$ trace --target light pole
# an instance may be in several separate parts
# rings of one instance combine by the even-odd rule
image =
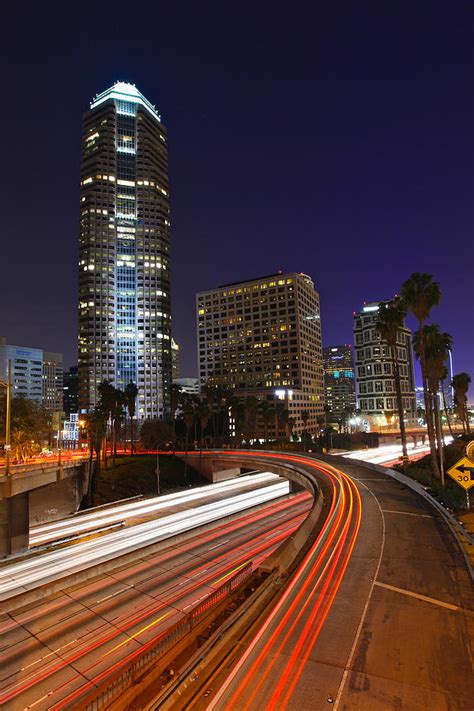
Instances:
[[[11,440],[11,359],[8,359],[7,368],[7,381],[0,380],[0,385],[6,387],[6,429],[4,450],[5,452],[5,472],[8,477],[10,474],[10,462]]]

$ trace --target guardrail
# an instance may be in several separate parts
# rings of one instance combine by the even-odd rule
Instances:
[[[231,577],[177,623],[165,631],[155,640],[151,644],[144,647],[144,653],[107,678],[106,686],[97,687],[80,701],[80,706],[85,711],[98,711],[111,702],[126,689],[134,683],[136,679],[148,669],[175,644],[191,632],[194,626],[219,603],[233,592],[252,572],[252,565],[250,561],[239,571]]]

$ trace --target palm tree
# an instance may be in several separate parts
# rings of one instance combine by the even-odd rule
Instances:
[[[110,423],[111,439],[113,436],[113,428],[111,423],[112,413],[115,407],[116,399],[116,390],[112,383],[108,380],[104,380],[99,384],[98,389],[100,399],[98,405],[106,415],[106,425],[104,435],[105,444],[104,449],[104,463],[107,464],[107,423]]]
[[[275,415],[274,406],[271,405],[269,401],[265,400],[261,404],[261,410],[263,422],[264,435],[265,443],[268,439],[268,429],[270,424],[274,419]]]
[[[100,478],[100,455],[107,424],[108,415],[104,408],[97,406],[85,419],[89,442],[89,477],[87,497],[87,503],[89,506],[92,504],[97,484]],[[96,465],[94,469],[93,465],[93,455],[94,451],[96,455]]]
[[[403,461],[406,462],[408,457],[407,450],[407,443],[400,375],[400,369],[398,357],[398,345],[404,324],[406,313],[399,299],[395,299],[387,303],[380,304],[376,325],[376,329],[383,341],[387,344],[392,362],[394,375],[398,414],[402,447]]]
[[[446,366],[443,366],[440,385],[443,403],[443,408],[446,420],[451,437],[454,439],[454,434],[451,423],[450,412],[447,407],[445,389],[445,381],[448,375],[448,370]]]
[[[257,410],[259,403],[258,399],[254,396],[247,396],[244,402],[245,416],[245,436],[248,444],[250,444],[250,440],[255,437],[255,433],[257,421]]]
[[[467,408],[467,393],[471,382],[471,378],[469,374],[464,371],[453,376],[452,382],[451,384],[454,390],[454,401],[456,413],[461,421],[463,426],[463,432],[470,434],[469,414]]]
[[[303,423],[303,427],[302,438],[304,446],[304,451],[306,451],[306,440],[305,435],[306,431],[306,427],[309,420],[310,414],[308,410],[303,410],[300,414],[301,419]]]
[[[131,452],[132,457],[134,453],[134,419],[136,411],[136,401],[138,393],[138,389],[135,383],[131,382],[126,386],[124,393],[125,395],[125,401],[128,412],[130,419]]]
[[[280,437],[280,431],[283,418],[283,412],[286,410],[284,402],[277,402],[274,409],[275,432],[276,434],[276,443],[278,444]]]
[[[296,422],[296,418],[292,417],[288,417],[287,420],[288,438],[290,442],[292,441],[292,437],[294,429]]]
[[[197,407],[197,415],[199,419],[200,429],[200,440],[201,448],[203,441],[205,441],[204,433],[208,425],[210,418],[211,414],[210,409],[208,405],[205,401],[201,401]]]
[[[443,441],[440,415],[439,400],[438,395],[442,378],[446,369],[445,364],[449,356],[449,352],[452,348],[452,337],[447,333],[441,333],[438,324],[433,324],[423,327],[424,335],[426,370],[428,385],[433,406],[440,461],[441,477],[444,485],[443,451],[444,441]],[[416,333],[418,342],[420,337]]]
[[[439,478],[440,474],[437,461],[433,417],[430,401],[426,371],[425,348],[423,328],[430,314],[431,309],[439,304],[441,297],[441,293],[439,285],[430,274],[415,272],[401,286],[401,296],[405,309],[413,314],[418,321],[421,336],[419,343],[419,355],[422,377],[427,428],[430,445],[432,466],[434,474]]]

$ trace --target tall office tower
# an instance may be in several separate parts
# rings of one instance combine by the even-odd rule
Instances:
[[[171,349],[169,245],[170,217],[168,179],[167,132],[154,106],[131,84],[118,82],[95,98],[84,116],[82,141],[79,306],[79,412],[88,412],[99,402],[98,386],[105,378],[122,390],[132,381],[138,386],[137,416],[139,420],[163,416],[169,412],[171,377]]]
[[[71,366],[68,371],[64,373],[63,380],[63,409],[67,417],[71,414],[78,413],[78,370],[77,366]]]
[[[357,394],[358,404],[362,415],[372,427],[386,426],[398,421],[397,404],[392,359],[387,344],[380,337],[375,327],[380,304],[385,302],[373,302],[364,304],[362,311],[354,314],[354,336]],[[404,323],[397,342],[397,352],[400,369],[403,408],[407,420],[414,420],[416,411],[412,340],[411,332]]]
[[[295,433],[303,429],[301,414],[305,410],[310,413],[306,429],[310,432],[316,432],[318,415],[323,413],[324,395],[319,296],[310,277],[299,273],[279,274],[248,281],[231,284],[197,294],[198,350],[200,384],[201,389],[208,383],[235,389],[240,396],[253,395],[266,400],[284,400],[291,416],[295,418]]]
[[[323,348],[324,379],[326,404],[328,405],[333,416],[338,418],[347,408],[355,409],[356,403],[353,350],[351,345],[343,345]]]
[[[42,386],[43,406],[50,412],[62,413],[63,409],[63,358],[62,354],[43,351],[43,381]]]

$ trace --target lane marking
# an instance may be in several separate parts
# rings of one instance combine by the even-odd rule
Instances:
[[[373,592],[376,579],[380,569],[385,547],[386,531],[385,519],[384,514],[377,497],[363,482],[362,485],[371,494],[375,501],[380,512],[382,523],[382,539],[379,556],[376,569],[359,623],[356,633],[344,670],[335,699],[334,707],[334,711],[338,709],[346,682],[359,640]]]
[[[389,510],[383,509],[384,514],[385,513],[390,513],[406,515],[418,517],[422,517],[432,519],[434,518],[430,515],[426,514],[407,512],[405,511],[395,510]]]
[[[375,584],[379,587],[395,592],[436,605],[455,611],[461,611],[470,615],[474,615],[474,611],[460,606],[455,605],[411,591],[376,581]]]

